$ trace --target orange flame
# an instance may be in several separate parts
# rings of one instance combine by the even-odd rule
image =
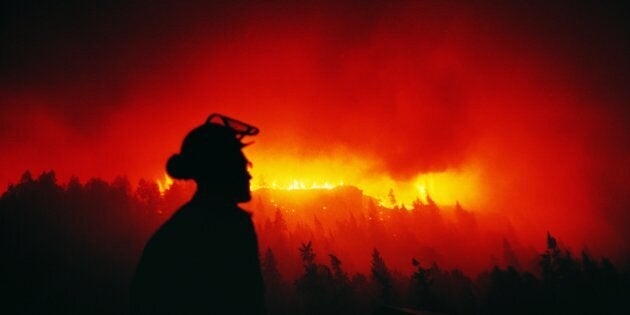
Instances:
[[[173,179],[170,177],[165,173],[163,176],[163,179],[160,179],[156,180],[157,185],[161,195],[164,195],[166,191],[168,191],[171,187],[173,184]]]
[[[251,172],[253,176],[252,185],[252,190],[265,188],[270,189],[287,190],[330,189],[341,186],[348,185],[354,186],[362,190],[365,194],[378,199],[382,205],[390,207],[403,205],[410,209],[417,200],[426,204],[430,199],[441,205],[454,205],[458,202],[470,208],[480,208],[484,200],[484,195],[482,169],[472,163],[461,169],[449,169],[439,172],[420,173],[412,178],[403,180],[396,179],[386,173],[374,171],[379,168],[376,162],[366,157],[356,157],[349,154],[337,152],[333,157],[321,157],[314,159],[304,159],[298,156],[294,157],[260,154],[249,154],[256,163]]]
[[[352,158],[344,154],[331,157],[304,160],[299,157],[286,157],[253,156],[257,166],[251,170],[253,177],[251,184],[251,190],[267,189],[292,191],[301,190],[317,190],[324,189],[329,190],[346,185],[354,186],[362,190],[365,194],[378,199],[381,205],[387,207],[404,206],[410,210],[414,203],[419,201],[425,204],[429,203],[429,199],[440,205],[454,205],[458,202],[470,209],[481,208],[485,199],[481,168],[471,164],[461,169],[450,169],[439,172],[420,173],[412,178],[404,180],[397,180],[386,174],[373,171],[376,167],[368,158]],[[155,180],[162,195],[172,187],[174,181],[165,173],[162,179]]]

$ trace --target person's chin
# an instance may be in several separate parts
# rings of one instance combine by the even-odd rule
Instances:
[[[247,192],[242,194],[238,196],[237,201],[237,203],[242,203],[251,201],[252,197],[251,198],[251,194],[248,190]]]

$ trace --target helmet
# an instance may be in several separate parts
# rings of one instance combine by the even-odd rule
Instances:
[[[210,177],[222,178],[231,174],[235,171],[242,169],[247,163],[241,151],[242,148],[251,143],[244,143],[240,140],[245,136],[252,136],[258,134],[259,129],[253,126],[219,114],[213,113],[204,124],[192,130],[184,139],[180,152],[170,157],[166,165],[167,173],[175,179],[206,179]]]

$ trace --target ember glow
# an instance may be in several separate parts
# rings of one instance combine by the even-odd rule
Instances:
[[[352,158],[336,160],[332,159],[316,161],[293,159],[289,157],[284,159],[280,162],[273,162],[274,159],[257,158],[263,162],[258,162],[252,170],[253,177],[252,190],[264,188],[283,190],[330,189],[346,185],[354,186],[362,190],[365,194],[378,199],[382,205],[390,207],[403,205],[408,208],[412,207],[414,201],[418,200],[426,204],[429,198],[439,205],[451,206],[460,203],[474,209],[483,208],[483,193],[484,189],[482,181],[481,170],[477,169],[453,170],[438,172],[421,173],[407,180],[398,180],[383,174],[370,174],[369,169],[374,167],[367,162],[361,163],[359,158]],[[395,201],[390,194],[390,190],[395,193]]]
[[[630,109],[628,105],[628,38],[616,10],[602,7],[522,4],[514,3],[478,5],[469,2],[417,1],[352,2],[334,1],[320,4],[255,4],[141,5],[127,13],[115,5],[90,4],[83,13],[60,4],[59,12],[44,14],[32,8],[11,10],[3,47],[10,47],[0,60],[0,139],[4,153],[0,157],[0,184],[16,182],[27,168],[34,174],[53,169],[62,183],[76,175],[84,181],[95,176],[109,181],[125,175],[134,186],[141,178],[155,181],[164,195],[173,182],[163,174],[166,158],[179,150],[184,135],[215,111],[252,124],[262,131],[244,151],[253,164],[252,190],[276,189],[302,193],[351,186],[376,199],[385,209],[403,204],[408,210],[417,199],[425,205],[430,199],[447,210],[458,204],[471,213],[498,215],[488,225],[515,235],[524,248],[535,245],[548,230],[570,247],[623,259],[630,253],[630,231],[627,227],[630,205]]]
[[[157,185],[159,190],[162,195],[168,190],[170,189],[170,188],[173,184],[173,179],[165,173],[163,176],[163,178],[161,179],[156,180]]]

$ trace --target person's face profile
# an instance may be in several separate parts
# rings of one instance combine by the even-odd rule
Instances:
[[[251,200],[250,181],[252,177],[249,171],[251,164],[244,155],[242,150],[239,155],[239,163],[240,165],[238,175],[236,179],[235,191],[237,192],[236,199],[237,202],[246,202]]]
[[[239,150],[229,157],[229,162],[220,166],[217,171],[217,167],[212,160],[208,160],[206,178],[214,183],[214,187],[228,196],[237,203],[243,202],[247,202],[251,200],[250,181],[252,177],[248,170],[251,164],[246,158],[243,152]]]

